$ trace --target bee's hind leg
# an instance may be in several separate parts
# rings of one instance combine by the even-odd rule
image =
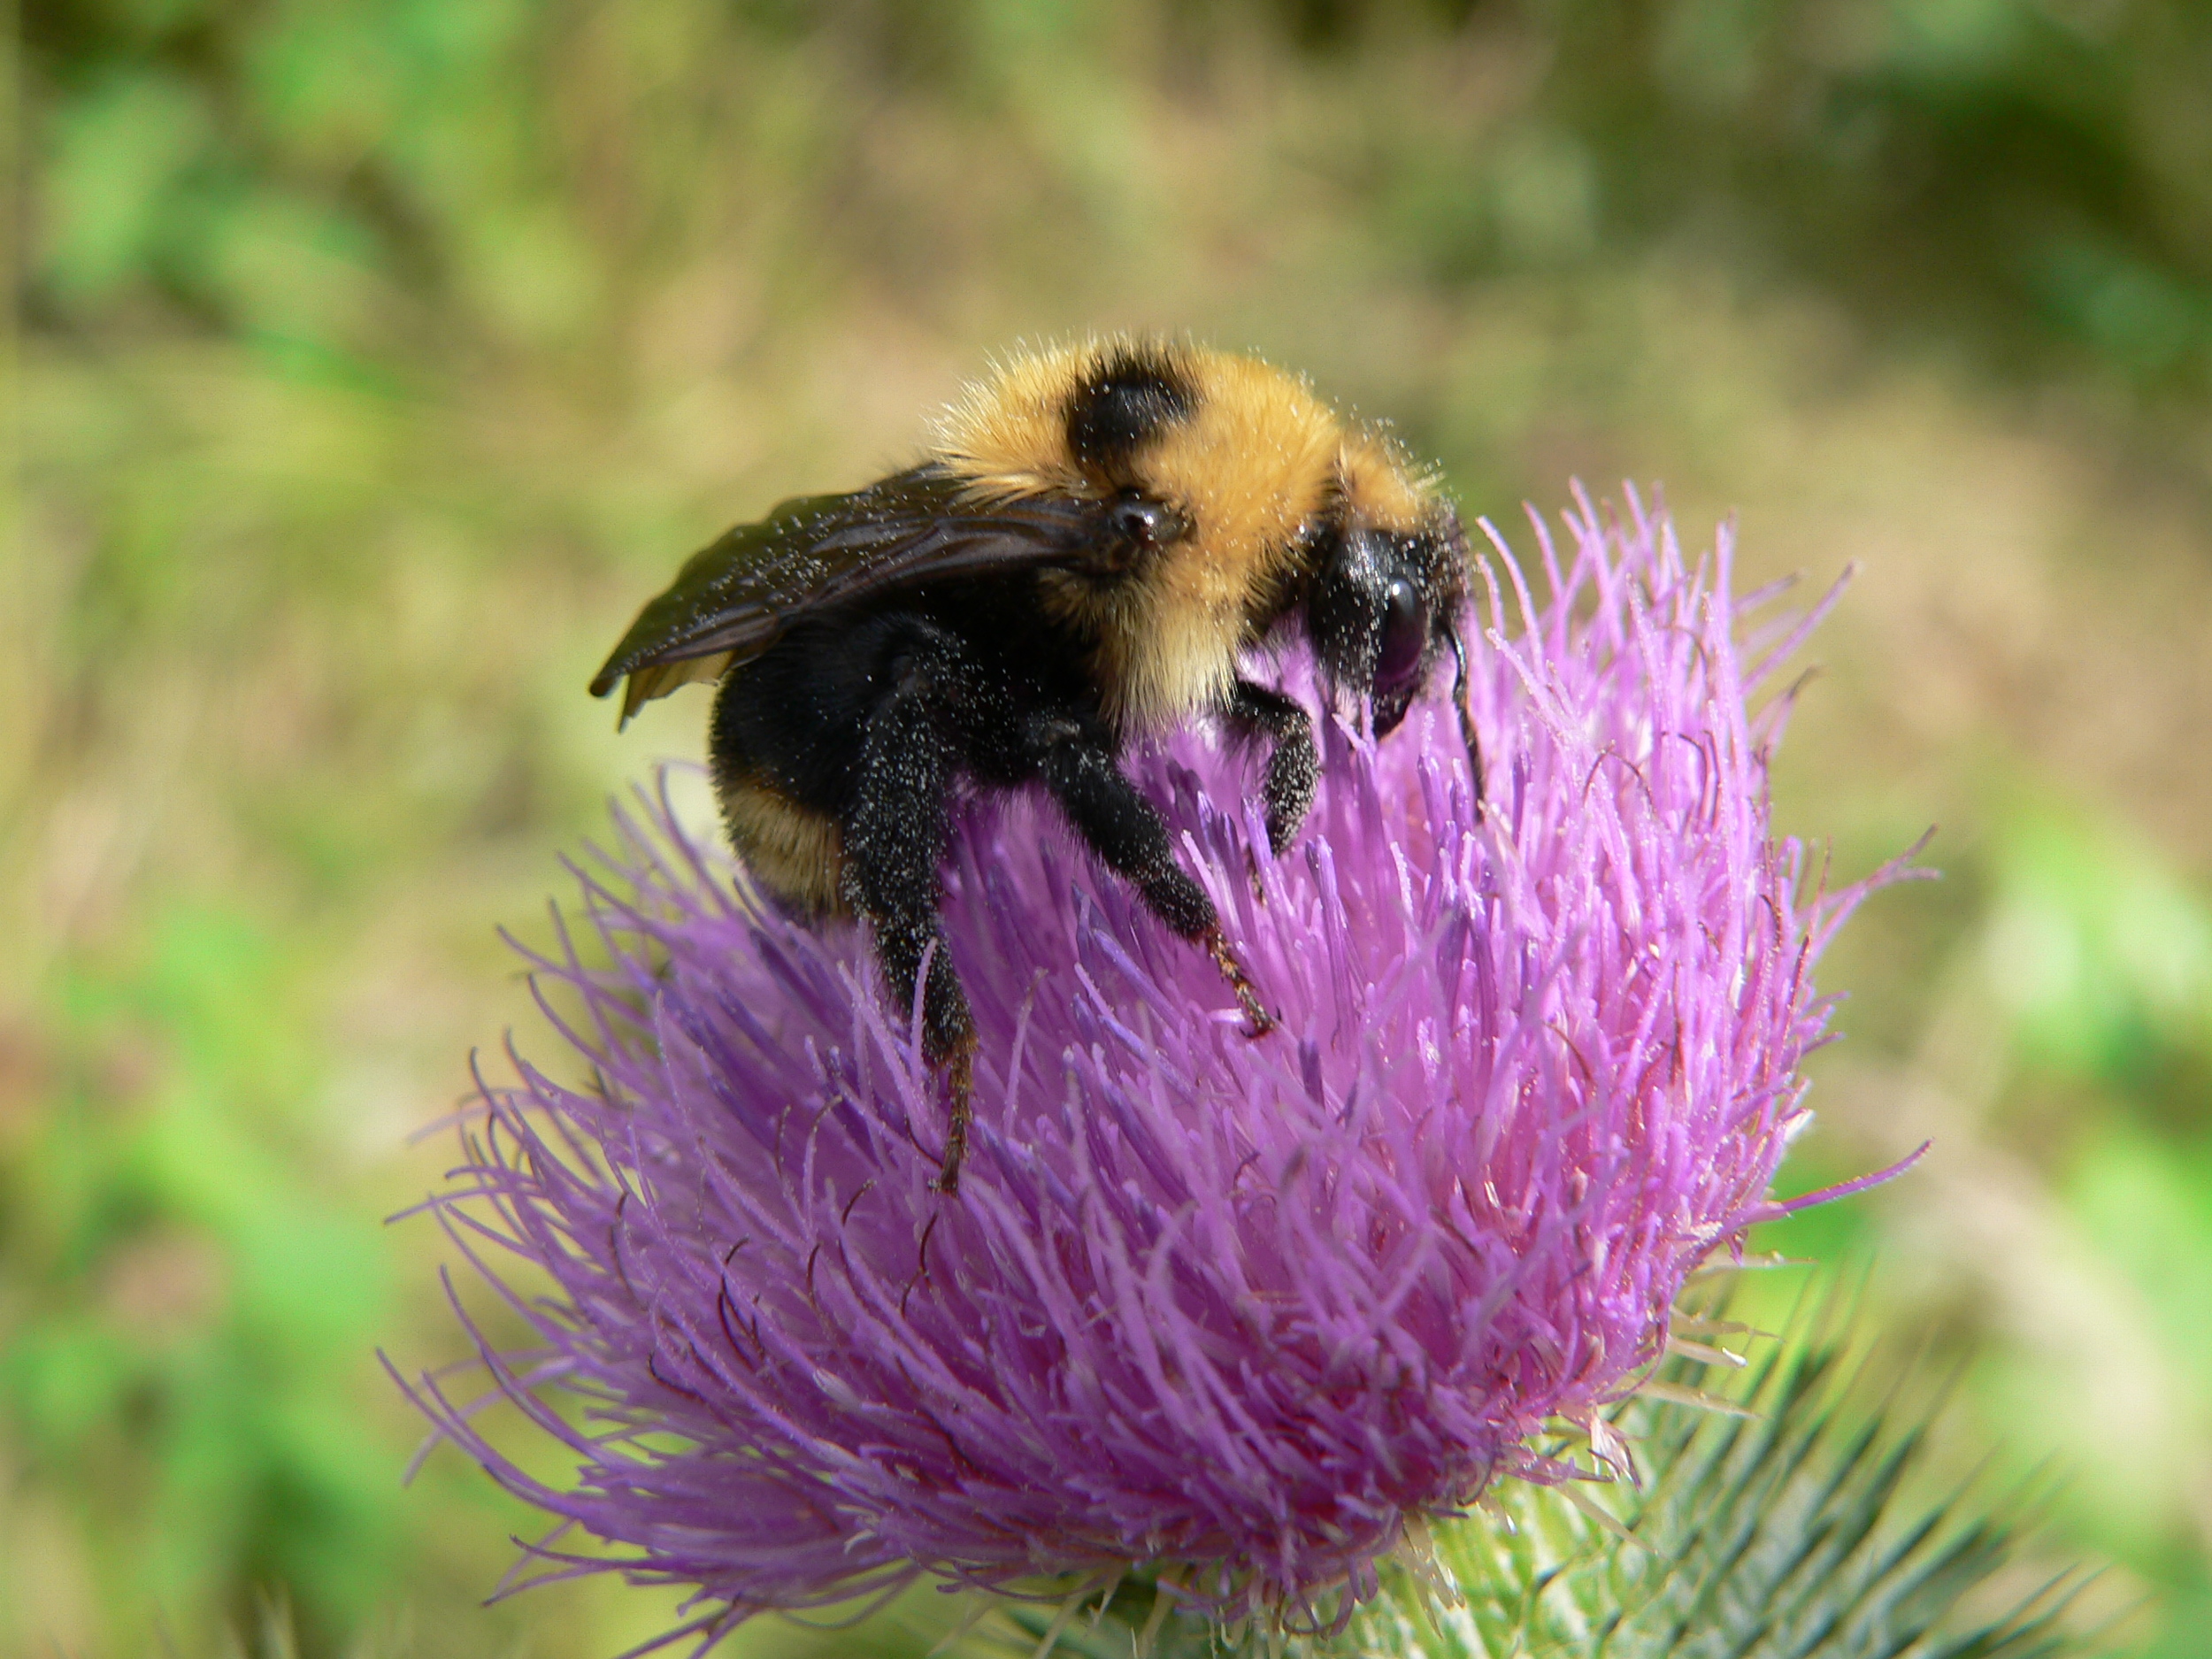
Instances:
[[[912,1008],[925,959],[929,963],[927,982],[920,988],[923,1056],[949,1079],[949,1118],[938,1191],[956,1194],[970,1128],[972,1060],[978,1040],[970,1006],[949,955],[940,914],[940,874],[948,843],[948,795],[957,756],[935,705],[927,664],[910,661],[908,672],[869,715],[852,802],[843,820],[844,895],[855,911],[869,923],[889,999],[901,1016]]]
[[[1103,863],[1135,885],[1149,907],[1180,936],[1204,946],[1235,994],[1252,1036],[1263,1035],[1276,1025],[1223,933],[1214,906],[1196,882],[1176,863],[1164,821],[1158,811],[1119,770],[1104,736],[1072,717],[1037,717],[1029,732],[1042,780],[1072,826]]]

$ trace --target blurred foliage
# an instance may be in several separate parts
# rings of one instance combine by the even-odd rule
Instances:
[[[25,18],[49,207],[31,288],[36,313],[56,321],[109,319],[134,290],[208,325],[312,355],[489,339],[526,347],[570,342],[624,297],[625,277],[706,230],[725,194],[696,190],[691,164],[736,160],[758,211],[850,189],[819,251],[860,264],[875,239],[949,204],[905,196],[867,152],[872,97],[910,96],[958,122],[1011,118],[1025,195],[1110,196],[1128,154],[1129,81],[1188,81],[1196,94],[1229,63],[1278,45],[1355,84],[1440,37],[1481,35],[1514,83],[1493,91],[1432,83],[1403,103],[1347,97],[1308,137],[1301,161],[1334,186],[1382,247],[1448,288],[1517,268],[1571,268],[1655,239],[1716,238],[1729,259],[1766,275],[1830,285],[1885,325],[1962,333],[2004,370],[2047,371],[2053,352],[2090,356],[2146,390],[2212,391],[2212,14],[2192,4],[2083,0],[1297,0],[1217,7],[1005,1],[937,9],[864,1],[618,10],[503,3],[202,5],[64,0]],[[1012,229],[987,202],[953,205],[947,228]],[[947,250],[964,264],[1007,251],[988,244]]]
[[[782,494],[857,484],[918,441],[922,414],[1011,340],[1096,326],[1182,326],[1292,362],[1442,460],[1471,512],[1560,500],[1568,475],[1664,477],[1687,533],[1741,504],[1748,578],[1865,562],[1779,764],[1778,809],[1857,874],[1940,818],[1944,884],[1884,895],[1845,937],[1824,978],[1857,996],[1816,1083],[1824,1123],[1792,1178],[1809,1188],[1937,1139],[1928,1164],[1890,1190],[1771,1230],[1796,1254],[1879,1250],[1870,1307],[1966,1365],[1957,1446],[2068,1471],[2052,1525],[2122,1563],[2115,1596],[2147,1595],[2144,1651],[2182,1659],[2212,1619],[2212,770],[2193,762],[2212,703],[2212,15],[2192,0],[668,0],[648,7],[486,0],[49,0],[19,11],[19,301],[5,359],[20,464],[0,596],[0,1654],[300,1651],[608,1653],[671,1622],[666,1598],[607,1583],[478,1609],[530,1521],[449,1457],[397,1486],[417,1430],[375,1365],[457,1357],[428,1226],[379,1227],[435,1179],[442,1152],[406,1141],[466,1089],[465,1053],[533,1017],[492,927],[527,921],[606,793],[662,752],[696,753],[698,704],[657,704],[621,742],[580,687],[630,611],[687,548]],[[850,1636],[749,1627],[741,1649],[920,1654],[953,1616],[926,1594]]]

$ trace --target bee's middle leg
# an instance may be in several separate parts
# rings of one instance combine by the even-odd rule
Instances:
[[[844,896],[869,924],[889,996],[900,1014],[912,1008],[925,959],[929,963],[927,983],[921,987],[921,1034],[925,1059],[947,1071],[950,1095],[949,1122],[938,1189],[956,1194],[971,1122],[970,1084],[977,1035],[969,1003],[950,959],[940,915],[940,871],[948,845],[948,795],[958,756],[926,664],[910,669],[868,717],[851,803],[844,816]]]
[[[1104,864],[1135,885],[1149,908],[1179,935],[1205,947],[1235,994],[1253,1035],[1263,1034],[1277,1024],[1225,940],[1214,905],[1195,881],[1175,862],[1166,825],[1157,810],[1119,770],[1106,742],[1075,720],[1044,718],[1032,727],[1041,780],[1076,831]]]

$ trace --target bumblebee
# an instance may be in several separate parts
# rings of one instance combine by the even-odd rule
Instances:
[[[622,716],[691,680],[718,680],[708,742],[711,776],[733,845],[762,886],[810,917],[856,916],[869,926],[890,1003],[912,1008],[919,979],[923,1054],[949,1080],[949,1119],[938,1188],[956,1193],[967,1136],[974,1023],[940,924],[941,875],[956,782],[1002,790],[1041,783],[1077,834],[1172,931],[1210,952],[1257,1036],[1273,1024],[1200,887],[1176,862],[1163,818],[1118,764],[1128,735],[1208,714],[1240,740],[1271,745],[1263,786],[1267,833],[1280,853],[1312,804],[1319,766],[1309,712],[1242,671],[1254,650],[1300,634],[1311,642],[1328,687],[1367,698],[1378,736],[1396,727],[1444,655],[1454,659],[1461,726],[1479,793],[1480,757],[1464,699],[1466,664],[1456,621],[1468,589],[1468,542],[1452,505],[1379,432],[1343,421],[1300,380],[1252,358],[1159,340],[1111,339],[1017,357],[965,394],[919,464],[852,493],[789,500],[701,550],[641,612],[590,685],[603,697],[626,680]]]

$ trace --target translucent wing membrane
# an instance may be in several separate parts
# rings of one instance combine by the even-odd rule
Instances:
[[[933,465],[894,475],[856,493],[789,499],[760,521],[735,526],[687,562],[671,588],[646,605],[590,686],[602,697],[627,678],[622,718],[626,720],[642,703],[760,655],[794,620],[826,609],[934,580],[1002,569],[1082,564],[1103,545],[1100,503],[1061,498],[1034,498],[985,505],[964,502],[963,482]]]

